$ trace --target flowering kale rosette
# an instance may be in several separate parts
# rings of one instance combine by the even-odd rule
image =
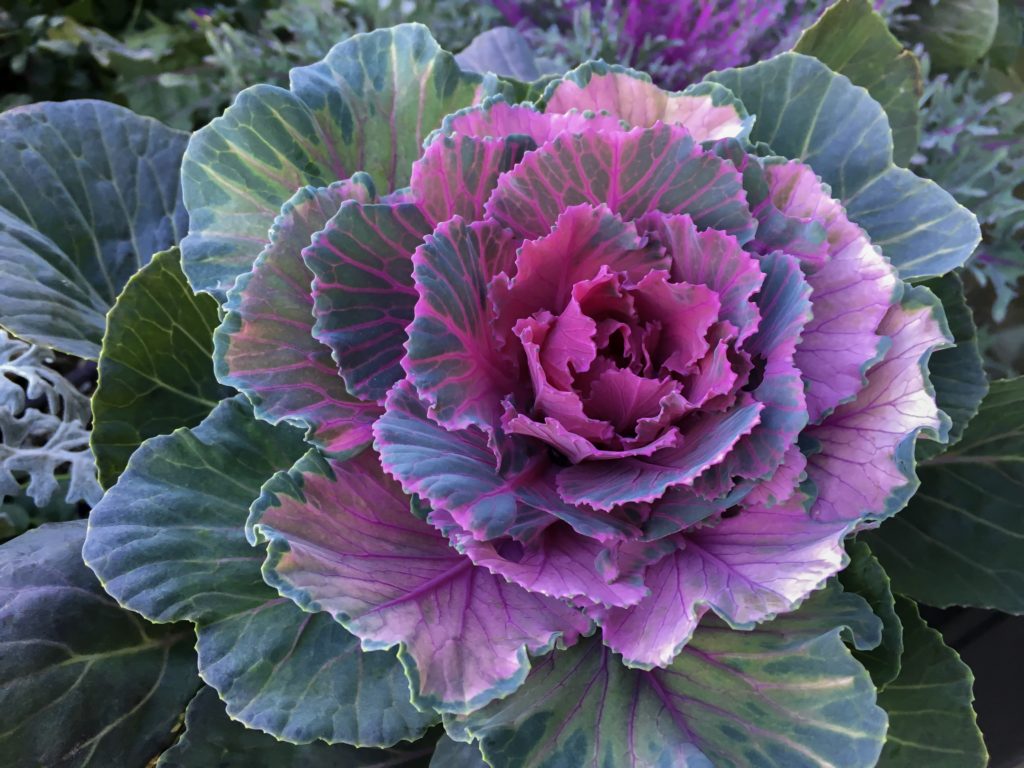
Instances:
[[[156,537],[175,542],[174,556],[138,536],[127,538],[122,509],[189,483],[148,442],[93,515],[85,558],[122,603],[160,621],[190,618],[199,626],[200,673],[227,701],[229,715],[293,741],[315,739],[374,745],[415,737],[443,712],[449,734],[480,741],[491,764],[533,765],[549,745],[607,728],[608,744],[628,742],[638,764],[710,758],[730,762],[736,749],[777,750],[771,760],[785,765],[804,745],[851,766],[876,759],[886,724],[873,688],[840,640],[840,626],[859,649],[878,644],[878,620],[858,597],[828,581],[848,562],[843,539],[898,512],[916,488],[912,454],[919,435],[943,441],[950,424],[937,406],[926,368],[930,353],[950,342],[940,302],[926,289],[903,282],[961,265],[978,238],[969,216],[941,189],[892,164],[892,138],[881,106],[815,59],[791,53],[743,70],[729,70],[676,94],[655,88],[642,73],[594,62],[546,84],[529,86],[462,70],[415,24],[352,38],[317,65],[293,71],[290,90],[258,85],[192,138],[182,171],[191,231],[180,247],[193,286],[226,299],[214,344],[219,381],[242,392],[215,410],[204,426],[157,440],[169,462],[202,477],[225,478],[225,507],[258,495],[244,529],[252,545],[266,544],[263,580],[307,611],[304,619],[268,619],[283,609],[276,593],[263,601],[239,575],[240,607],[226,584],[251,556],[233,533],[197,544],[175,513]],[[389,704],[359,703],[374,727],[320,716],[343,696],[322,692],[324,669],[390,669],[387,654],[360,652],[323,638],[299,644],[308,622],[329,614],[368,652],[397,648],[414,708],[398,692]],[[255,683],[240,638],[262,627],[258,646],[280,638],[280,660]],[[208,574],[166,573],[167,562],[207,565]],[[726,721],[754,722],[762,736],[738,737]],[[626,723],[604,723],[601,713],[609,695]],[[858,625],[850,600],[859,601],[870,619]],[[304,428],[308,452],[286,424]]]

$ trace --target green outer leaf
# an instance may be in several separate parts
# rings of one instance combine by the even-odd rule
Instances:
[[[387,747],[403,740],[418,740],[439,718],[434,712],[421,712],[411,705],[409,683],[393,652],[363,652],[358,641],[326,613],[304,613],[289,599],[275,597],[270,589],[264,605],[198,627],[199,674],[227,701],[230,717],[289,742],[304,744],[317,739],[369,747]]]
[[[904,628],[905,647],[900,675],[878,696],[878,703],[889,713],[889,728],[885,746],[878,764],[879,768],[984,768],[988,762],[987,752],[971,705],[973,678],[970,668],[960,660],[955,651],[945,645],[940,634],[922,620],[915,604],[905,597],[896,596],[896,611]]]
[[[239,274],[247,271],[268,240],[268,232],[283,203],[301,186],[323,187],[361,171],[371,174],[381,194],[408,185],[413,161],[420,156],[422,142],[446,115],[475,101],[484,91],[482,76],[461,70],[450,53],[441,50],[423,25],[406,24],[352,37],[334,46],[322,62],[292,70],[290,90],[260,84],[241,92],[226,113],[193,135],[183,161],[182,180],[185,203],[191,217],[189,234],[182,243],[184,269],[193,287],[222,296]]]
[[[965,299],[963,283],[955,272],[923,283],[941,300],[955,346],[935,351],[929,362],[929,373],[939,407],[952,419],[948,443],[921,440],[917,445],[917,456],[919,460],[938,455],[959,442],[968,424],[978,411],[979,406],[990,388],[979,346],[972,312]]]
[[[437,717],[418,712],[411,706],[408,684],[394,653],[362,654],[357,641],[326,614],[308,614],[267,586],[260,573],[266,549],[249,547],[243,531],[250,504],[273,473],[290,467],[307,449],[296,428],[257,421],[243,395],[222,402],[198,427],[147,440],[132,457],[124,474],[92,512],[83,555],[110,593],[124,605],[156,621],[192,620],[197,623],[200,675],[224,697],[231,717],[290,742],[323,741],[385,746],[421,735]]]
[[[279,470],[290,467],[306,450],[299,430],[286,426],[275,427],[252,418],[251,408],[241,394],[220,404],[198,427],[147,440],[133,456],[121,478],[92,511],[83,556],[102,581],[107,592],[125,606],[156,622],[188,620],[206,622],[263,605],[269,591],[259,575],[265,552],[251,547],[245,539],[244,526],[249,505],[259,494],[261,484]]]
[[[964,263],[980,240],[980,230],[973,215],[936,184],[892,163],[893,140],[883,109],[865,91],[814,58],[794,53],[787,53],[749,67],[713,73],[707,78],[726,86],[742,101],[749,113],[756,116],[750,141],[767,143],[774,153],[808,163],[831,188],[832,195],[843,203],[850,218],[864,228],[905,279],[943,274]]]
[[[948,452],[918,465],[921,487],[907,508],[878,530],[864,533],[863,537],[891,577],[894,589],[926,604],[939,606],[966,605],[995,608],[1010,613],[1024,613],[1024,519],[1020,508],[1024,482],[1024,378],[994,381],[976,417],[972,420],[959,444]]]
[[[426,741],[387,750],[353,748],[347,745],[328,745],[321,743],[298,746],[279,741],[263,733],[249,729],[228,717],[214,689],[204,686],[188,705],[185,715],[185,731],[174,746],[160,757],[156,768],[282,768],[425,768],[434,744]]]
[[[186,704],[199,686],[188,625],[155,626],[120,608],[104,594],[94,575],[83,565],[80,553],[85,533],[84,520],[43,526],[0,546],[0,705],[4,714],[0,734],[0,764],[9,768],[142,766],[172,741],[174,726]]]
[[[906,51],[889,30],[883,17],[874,10],[869,0],[840,0],[827,9],[813,26],[804,31],[793,50],[819,59],[835,71],[848,77],[854,84],[866,88],[871,96],[884,108],[893,132],[894,163],[906,167],[918,145],[920,129],[918,103],[923,87],[919,61],[910,51]]]
[[[995,39],[999,21],[999,0],[915,0],[907,10],[908,15],[916,16],[917,20],[906,28],[905,35],[910,41],[922,43],[930,56],[935,69],[944,71],[968,66],[974,63],[987,53]]]
[[[217,304],[210,296],[193,294],[181,270],[178,248],[154,254],[152,261],[130,279],[110,311],[99,360],[99,383],[92,400],[93,424],[91,443],[102,486],[110,487],[123,470],[131,454],[145,439],[177,429],[197,425],[231,390],[217,383],[212,365],[212,333],[218,322]]]
[[[850,540],[846,546],[850,557],[850,563],[837,577],[847,592],[855,593],[867,600],[876,616],[882,620],[882,633],[881,642],[871,649],[865,650],[855,649],[852,655],[868,669],[877,690],[883,690],[900,672],[900,657],[903,651],[902,626],[896,614],[889,578],[867,545],[863,542]]]
[[[764,766],[828,765],[836,768],[873,766],[884,742],[885,715],[874,703],[875,693],[868,674],[848,653],[823,592],[815,594],[800,610],[746,632],[734,630],[717,620],[705,622],[669,668],[644,671],[627,668],[594,637],[537,662],[522,689],[465,717],[445,719],[449,734],[460,740],[479,739],[486,761],[496,768],[532,768],[536,766],[620,765],[625,754],[638,766]],[[862,623],[878,625],[864,600],[831,589],[829,594],[847,603],[856,598]]]
[[[11,109],[0,115],[0,140],[5,150],[0,156],[0,282],[4,287],[4,300],[0,304],[0,324],[21,338],[81,357],[97,358],[103,333],[105,314],[130,276],[156,252],[173,245],[184,233],[187,221],[177,178],[187,135],[107,102],[83,100],[59,103],[47,102]]]

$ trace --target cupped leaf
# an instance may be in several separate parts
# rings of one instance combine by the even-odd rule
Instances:
[[[917,148],[920,132],[918,102],[923,88],[920,64],[916,57],[902,46],[889,30],[884,18],[874,10],[869,0],[841,0],[828,8],[813,26],[804,31],[792,50],[819,59],[835,71],[846,76],[856,85],[866,88],[871,97],[883,106],[893,134],[894,162],[905,167]]]
[[[933,182],[892,164],[893,141],[884,110],[868,93],[814,58],[791,52],[745,68],[712,73],[708,79],[726,86],[742,100],[747,110],[756,117],[750,140],[768,144],[774,153],[805,162],[830,186],[833,196],[842,202],[850,219],[864,228],[905,279],[942,274],[965,263],[981,237],[975,217]]]
[[[412,683],[413,700],[419,708],[464,713],[514,691],[523,682],[529,669],[528,654],[543,654],[558,646],[571,645],[591,624],[580,612],[558,600],[527,591],[492,574],[452,548],[442,533],[409,512],[409,500],[399,485],[385,475],[375,454],[369,451],[345,462],[327,462],[312,451],[289,471],[273,478],[251,510],[255,537],[270,540],[265,578],[309,610],[327,610],[360,639],[365,650],[386,649],[400,644],[399,657]]]
[[[988,756],[972,705],[973,675],[969,667],[960,660],[956,652],[944,644],[942,636],[923,621],[914,602],[902,596],[896,596],[895,608],[904,631],[904,648],[899,676],[879,694],[878,703],[889,715],[889,727],[884,748],[878,764],[879,768],[916,768],[925,765],[941,768],[984,768],[988,763]]]
[[[279,741],[268,735],[248,728],[227,716],[224,705],[213,688],[204,685],[188,705],[185,714],[185,731],[172,748],[162,754],[156,764],[157,768],[310,768],[425,768],[434,748],[432,739],[388,749],[363,749],[342,745],[313,744],[295,745]]]
[[[924,287],[906,288],[902,302],[891,307],[877,330],[891,341],[882,360],[867,371],[867,383],[854,400],[840,405],[822,424],[805,430],[801,438],[810,448],[806,472],[818,491],[812,513],[822,519],[885,520],[904,507],[920,484],[914,468],[914,445],[920,435],[935,440],[946,440],[950,419],[937,407],[927,375],[929,358],[934,350],[949,345],[949,337],[939,300]]]
[[[391,385],[402,376],[401,362],[406,338],[405,328],[412,319],[417,296],[412,277],[412,254],[433,227],[418,207],[411,204],[362,204],[347,201],[314,237],[312,244],[303,252],[305,264],[313,274],[314,337],[330,349],[349,393],[354,397],[367,400],[381,400]]]
[[[223,295],[238,275],[247,272],[267,240],[267,233],[282,204],[301,186],[322,187],[362,170],[371,175],[382,193],[407,186],[413,161],[420,156],[423,139],[440,124],[443,117],[473,102],[483,93],[482,77],[462,70],[450,54],[440,49],[424,26],[407,24],[351,37],[335,46],[320,63],[291,70],[289,90],[259,84],[242,92],[226,113],[192,136],[182,169],[183,196],[191,219],[189,234],[182,244],[185,271],[195,289]]]
[[[199,423],[231,391],[218,384],[213,372],[211,335],[218,322],[216,302],[209,296],[193,294],[181,270],[178,249],[174,248],[154,255],[151,262],[130,279],[110,311],[99,361],[99,383],[92,399],[93,419],[91,445],[103,487],[111,486],[123,470],[131,454],[145,439]]]
[[[565,208],[585,203],[595,206],[603,204],[626,219],[635,219],[652,211],[673,214],[688,214],[700,228],[719,229],[735,236],[742,243],[750,239],[756,226],[743,192],[741,176],[730,163],[702,150],[688,131],[677,125],[655,123],[653,127],[620,132],[565,133],[527,155],[515,168],[501,177],[486,206],[487,213],[522,238],[535,239],[547,234]]]
[[[462,740],[478,739],[486,761],[495,768],[564,765],[619,765],[625,755],[633,766],[768,766],[823,765],[864,768],[874,765],[882,746],[886,724],[885,714],[875,706],[875,693],[868,674],[849,654],[840,636],[846,612],[828,604],[836,597],[857,602],[855,624],[877,635],[877,622],[862,599],[833,590],[814,596],[801,610],[747,632],[736,631],[716,621],[704,623],[670,667],[645,671],[628,668],[595,637],[537,663],[520,691],[465,717],[445,721],[449,733]],[[878,638],[860,637],[867,645]]]
[[[865,543],[851,540],[846,544],[851,563],[839,574],[839,580],[846,591],[855,593],[867,600],[875,614],[882,620],[882,638],[879,644],[868,650],[854,650],[854,655],[868,670],[877,689],[881,690],[895,679],[900,670],[900,658],[903,651],[903,629],[897,614],[888,576]]]
[[[421,735],[434,719],[413,709],[402,669],[392,654],[362,654],[357,641],[328,616],[305,613],[265,584],[259,572],[265,553],[247,544],[244,527],[250,505],[272,474],[289,467],[307,450],[297,429],[258,421],[242,395],[222,402],[198,427],[151,439],[138,450],[119,480],[92,512],[83,556],[118,602],[156,621],[192,620],[197,623],[200,675],[226,699],[229,716],[290,742],[328,741],[383,746]]]
[[[935,391],[937,404],[951,419],[948,443],[944,445],[931,441],[918,443],[917,454],[919,458],[932,457],[953,446],[960,440],[968,424],[978,411],[979,406],[989,389],[989,382],[985,371],[971,309],[965,299],[963,282],[957,274],[951,273],[924,283],[941,300],[955,346],[936,351],[929,362],[929,376]]]
[[[999,23],[999,0],[915,0],[905,12],[913,21],[907,24],[905,34],[910,41],[923,43],[936,69],[948,70],[971,65],[987,53],[995,39]]]
[[[369,201],[376,195],[371,180],[363,173],[323,188],[303,187],[285,203],[270,232],[270,244],[261,253],[250,272],[241,275],[228,295],[225,319],[214,335],[215,363],[218,379],[243,391],[254,405],[255,415],[271,423],[287,422],[308,428],[307,439],[331,453],[343,455],[361,449],[371,440],[370,425],[379,411],[375,403],[363,403],[349,395],[326,346],[313,337],[312,273],[306,268],[300,252],[309,245],[313,234],[322,228],[345,200]]]
[[[155,626],[113,603],[80,558],[86,524],[84,520],[43,526],[0,546],[0,704],[4,713],[0,736],[0,764],[14,768],[34,766],[95,767],[144,765],[169,745],[180,714],[201,683],[195,675],[194,637],[187,625]]]
[[[1024,613],[1024,517],[1019,506],[1024,485],[1024,378],[995,381],[959,443],[944,454],[918,464],[922,487],[905,510],[876,531],[865,533],[865,539],[891,577],[894,589],[923,603],[940,606],[965,605],[994,608],[1011,613]]]
[[[154,254],[178,241],[186,229],[187,218],[180,196],[178,174],[187,135],[110,103],[84,100],[59,103],[46,102],[12,109],[0,115],[0,139],[5,149],[0,162],[0,279],[4,286],[4,300],[0,306],[0,324],[24,339],[77,356],[96,359],[104,333],[104,316],[127,281]]]

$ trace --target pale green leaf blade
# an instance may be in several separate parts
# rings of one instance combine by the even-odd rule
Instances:
[[[210,296],[193,294],[181,270],[177,247],[154,255],[151,261],[130,279],[110,311],[99,360],[99,383],[92,399],[93,421],[91,444],[103,487],[111,486],[123,470],[131,455],[145,439],[198,424],[231,390],[217,383],[212,365],[213,331],[219,322],[216,302]]]
[[[420,156],[422,142],[447,115],[476,101],[482,94],[483,77],[462,70],[451,55],[441,49],[422,25],[406,24],[354,36],[336,45],[321,62],[292,70],[290,90],[260,84],[242,92],[225,114],[192,136],[182,167],[184,199],[191,218],[189,234],[182,243],[184,270],[194,288],[222,296],[239,274],[246,272],[267,242],[269,230],[283,203],[301,186],[323,187],[362,170],[370,174],[382,194],[408,185],[413,161]]]
[[[905,646],[900,674],[878,697],[878,702],[889,714],[889,728],[885,746],[878,764],[879,768],[984,768],[988,763],[987,753],[972,705],[973,674],[953,650],[945,645],[941,635],[922,620],[915,603],[899,595],[896,599],[896,610],[904,629]]]
[[[97,358],[104,327],[104,316],[131,275],[149,260],[151,255],[172,245],[185,233],[187,219],[180,195],[178,172],[188,135],[107,102],[83,100],[58,103],[46,102],[8,110],[0,116],[0,140],[5,150],[0,156],[0,281],[4,286],[4,300],[0,307],[0,324],[24,339],[85,358]]]
[[[172,742],[175,723],[200,684],[196,676],[192,633],[187,625],[154,626],[113,602],[80,558],[86,522],[78,521],[43,526],[0,546],[0,705],[4,714],[0,730],[0,764],[11,768],[143,766]]]
[[[919,136],[919,119],[918,102],[922,92],[921,68],[917,58],[903,47],[889,31],[884,18],[874,10],[869,0],[841,0],[827,9],[814,25],[804,31],[792,50],[819,59],[835,71],[846,76],[856,85],[863,87],[885,110],[893,135],[895,164],[906,166],[917,147]]]
[[[1024,490],[1024,378],[995,381],[959,443],[944,454],[918,464],[921,487],[906,509],[879,528],[863,536],[891,577],[894,589],[923,603],[938,606],[963,605],[993,608],[1010,613],[1024,613],[1024,517],[1021,513],[1021,501]]]

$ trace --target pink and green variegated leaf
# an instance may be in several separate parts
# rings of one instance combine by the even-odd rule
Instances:
[[[190,217],[190,232],[181,245],[185,270],[194,288],[221,294],[231,286],[236,276],[247,271],[267,240],[267,233],[282,204],[304,184],[320,187],[363,170],[371,175],[382,192],[406,186],[413,162],[420,156],[423,139],[450,113],[475,102],[484,95],[484,78],[462,70],[449,53],[442,51],[423,25],[409,24],[358,35],[336,45],[321,62],[290,71],[290,90],[260,84],[242,92],[225,114],[194,134],[186,151],[182,173],[183,198]]]
[[[549,85],[543,98],[546,113],[563,113],[573,109],[599,112],[604,111],[627,122],[630,126],[651,127],[657,122],[682,125],[699,142],[746,136],[753,122],[737,99],[724,87],[710,83],[694,85],[679,93],[665,91],[652,83],[647,75],[628,68],[596,62],[587,62]]]
[[[591,132],[564,135],[526,155],[516,168],[502,176],[486,207],[488,213],[521,237],[532,240],[547,234],[563,210],[582,203],[603,204],[626,219],[635,219],[653,210],[671,214],[689,214],[699,227],[725,231],[744,243],[751,237],[756,226],[747,206],[741,176],[732,164],[700,149],[686,130],[678,126],[658,124],[651,128],[637,128],[623,132]]]
[[[343,626],[361,639],[364,650],[380,650],[400,645],[399,657],[411,680],[415,705],[447,712],[469,712],[520,687],[530,668],[528,657],[571,645],[591,628],[588,620],[577,610],[560,601],[528,592],[474,565],[471,560],[455,551],[437,530],[409,513],[409,501],[399,486],[383,474],[376,456],[368,452],[346,462],[328,462],[312,451],[287,472],[278,474],[266,486],[253,508],[251,523],[257,536],[270,541],[264,575],[277,588],[309,610],[330,612]]]
[[[735,238],[717,230],[700,230],[689,215],[667,215],[654,213],[642,218],[638,224],[639,229],[664,247],[671,260],[671,272],[673,280],[707,286],[718,295],[721,305],[721,317],[730,322],[740,331],[739,340],[744,339],[754,332],[760,315],[750,297],[761,288],[764,278],[758,259],[743,250]]]
[[[824,523],[810,518],[800,496],[770,509],[745,506],[734,516],[724,518],[715,525],[690,531],[675,552],[648,569],[645,581],[652,594],[633,607],[609,609],[600,622],[605,642],[611,649],[623,654],[625,664],[645,669],[668,666],[691,637],[705,611],[711,609],[731,625],[745,629],[792,609],[846,563],[842,540],[848,526],[841,522]]]
[[[385,470],[402,484],[405,491],[427,501],[433,509],[447,512],[460,527],[482,541],[504,536],[526,522],[540,518],[547,525],[554,518],[563,520],[579,533],[603,541],[634,537],[639,530],[630,523],[585,507],[579,507],[563,502],[554,486],[554,478],[547,451],[530,454],[521,438],[513,437],[502,446],[500,460],[481,430],[472,427],[451,433],[432,420],[410,383],[402,381],[388,393],[384,414],[374,425],[375,446]]]
[[[524,243],[515,260],[514,278],[509,281],[501,274],[495,282],[493,297],[499,315],[498,328],[511,328],[518,319],[530,317],[537,310],[546,310],[558,314],[564,310],[576,283],[594,278],[606,266],[609,272],[624,273],[631,282],[638,282],[652,270],[668,269],[669,260],[661,248],[647,245],[647,238],[638,233],[635,224],[620,217],[603,204],[581,204],[568,207],[558,214],[549,232],[538,239]]]
[[[508,231],[489,221],[467,223],[459,216],[440,225],[413,256],[414,278],[419,296],[408,332],[407,353],[402,363],[419,396],[429,404],[431,416],[445,428],[461,429],[473,425],[489,431],[497,419],[502,398],[515,388],[515,369],[498,351],[489,322],[487,284],[491,275],[508,267],[515,259],[515,244]]]
[[[873,247],[863,229],[848,220],[840,203],[832,199],[810,167],[797,162],[764,166],[773,205],[788,217],[818,220],[826,229],[829,258],[818,268],[809,270],[808,281],[812,287],[813,320],[806,327],[795,359],[807,385],[808,411],[811,423],[818,423],[839,404],[853,399],[863,386],[865,370],[884,353],[885,337],[875,332],[889,308],[897,300],[900,281],[888,260]]]
[[[758,423],[749,434],[741,438],[726,458],[698,479],[695,487],[710,498],[720,496],[732,487],[735,478],[755,479],[770,476],[782,462],[787,451],[807,424],[807,409],[801,372],[794,364],[794,353],[802,331],[812,316],[812,293],[796,257],[777,252],[763,256],[760,263],[766,278],[759,295],[759,305],[762,316],[757,331],[746,343],[744,349],[763,364],[762,379],[751,392],[752,398],[764,406]]]
[[[457,527],[446,524],[445,514],[435,512],[430,519],[446,532],[456,548],[478,565],[533,592],[560,599],[581,599],[590,604],[613,606],[626,606],[635,604],[647,594],[642,572],[634,572],[615,579],[605,580],[601,565],[608,547],[594,540],[578,535],[565,524],[555,523],[544,529],[525,547],[507,539],[499,541],[479,541]]]
[[[485,138],[461,135],[441,136],[427,147],[422,157],[413,166],[410,187],[411,195],[428,219],[436,225],[457,215],[469,221],[479,220],[483,214],[484,205],[497,183],[498,177],[518,163],[525,152],[537,146],[530,138],[519,135],[499,138]]]
[[[465,108],[445,118],[440,130],[440,134],[499,138],[511,136],[523,136],[531,138],[539,147],[565,132],[581,132],[595,130],[612,131],[621,130],[627,127],[620,119],[607,114],[598,114],[588,111],[573,110],[564,114],[541,113],[531,104],[510,104],[500,95],[486,98],[483,103]],[[434,139],[428,139],[428,144]]]
[[[761,402],[749,401],[723,414],[715,413],[705,414],[684,429],[681,446],[660,450],[649,457],[635,457],[609,462],[587,462],[562,469],[557,476],[558,490],[564,502],[591,506],[599,510],[609,510],[624,503],[653,501],[660,498],[673,486],[691,486],[698,476],[723,460],[742,437],[749,434],[759,422],[765,406]]]
[[[331,358],[331,350],[313,337],[313,302],[310,285],[313,276],[302,261],[301,251],[347,199],[370,203],[375,194],[370,178],[364,174],[321,188],[303,187],[284,206],[270,233],[270,245],[261,253],[251,272],[242,275],[228,294],[225,317],[214,336],[216,373],[220,381],[244,392],[253,404],[256,416],[271,423],[285,421],[309,428],[307,439],[331,454],[341,455],[362,449],[372,441],[371,425],[381,409],[374,403],[361,402],[348,394]]]
[[[417,206],[411,204],[371,205],[349,202],[344,204],[302,253],[306,265],[314,275],[312,286],[315,321],[313,336],[330,348],[349,393],[362,400],[380,401],[394,382],[402,377],[401,360],[404,354],[405,330],[412,318],[417,296],[412,277],[412,255],[433,228]]]
[[[914,445],[918,435],[945,442],[951,420],[937,406],[927,372],[928,359],[933,351],[952,344],[940,302],[927,288],[908,288],[902,302],[891,307],[878,329],[892,339],[882,360],[868,371],[867,384],[853,401],[839,406],[821,425],[808,429],[805,433],[816,449],[808,457],[807,474],[817,487],[818,495],[811,514],[820,519],[845,521],[885,519],[901,509],[919,485],[914,469]]]

